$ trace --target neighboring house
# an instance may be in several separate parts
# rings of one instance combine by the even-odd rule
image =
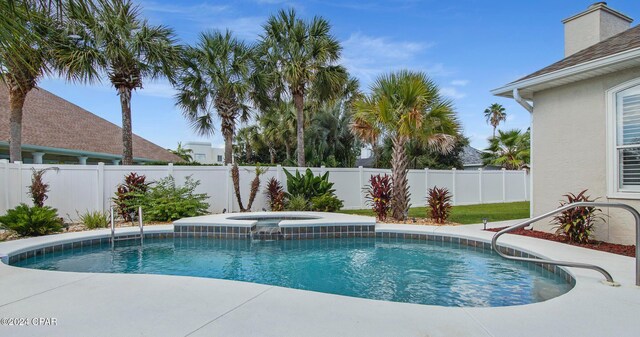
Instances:
[[[631,18],[610,8],[604,3],[595,3],[586,10],[563,21],[565,33],[565,58],[560,61],[513,82],[492,91],[494,95],[514,98],[532,113],[532,151],[531,155],[532,177],[532,214],[538,215],[558,207],[559,201],[568,192],[576,193],[588,188],[588,194],[602,201],[627,203],[640,210],[640,26],[630,28]],[[612,208],[603,210],[607,224],[596,227],[596,238],[612,242],[630,244],[634,243],[635,228],[633,218],[624,211]],[[536,228],[551,230],[547,223],[541,223]]]
[[[108,164],[119,164],[122,156],[122,133],[120,127],[97,116],[88,111],[41,88],[37,88],[28,93],[23,111],[22,138],[23,162],[28,163],[50,163],[95,164],[102,161]],[[133,150],[134,162],[139,163],[154,161],[177,162],[181,159],[159,146],[134,134],[133,139]],[[5,85],[0,85],[0,158],[9,159],[9,122],[8,91]]]
[[[468,145],[466,145],[460,155],[463,165],[463,170],[476,170],[480,168],[487,170],[499,170],[500,167],[490,165],[486,166],[483,164],[482,155],[481,151]]]
[[[185,142],[183,148],[192,150],[193,161],[203,164],[217,164],[224,165],[224,148],[212,147],[212,144],[209,142]]]

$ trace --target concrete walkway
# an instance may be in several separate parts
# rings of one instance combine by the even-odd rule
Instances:
[[[501,243],[516,246],[550,258],[595,263],[607,269],[622,286],[616,288],[602,285],[600,274],[589,270],[569,269],[577,280],[575,288],[564,295],[545,302],[520,306],[489,308],[454,308],[379,301],[234,281],[176,276],[121,274],[99,274],[45,271],[12,267],[0,263],[0,336],[297,336],[586,336],[638,336],[640,332],[640,289],[634,285],[634,259],[526,237],[509,235],[501,238]],[[490,240],[492,233],[482,231],[481,225],[441,227],[402,225],[379,225],[377,229],[412,232],[431,232]],[[0,255],[29,246],[89,236],[104,235],[106,231],[79,232],[0,243]],[[3,326],[7,318],[28,318],[29,326]],[[56,326],[34,326],[32,318],[56,318]],[[145,231],[170,231],[172,226],[153,226]],[[493,226],[504,226],[512,222],[504,222]]]

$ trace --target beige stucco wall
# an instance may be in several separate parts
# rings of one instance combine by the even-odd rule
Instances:
[[[558,207],[562,195],[568,192],[576,193],[587,188],[591,196],[600,197],[602,201],[622,201],[640,209],[640,200],[607,199],[606,152],[606,90],[629,80],[640,78],[640,67],[594,78],[534,93],[534,110],[532,118],[532,168],[533,174],[532,203],[533,215],[539,215]],[[607,222],[596,227],[596,239],[625,244],[635,244],[635,230],[632,217],[623,211],[616,209],[603,209]],[[548,222],[541,221],[534,226],[538,230],[553,231]]]

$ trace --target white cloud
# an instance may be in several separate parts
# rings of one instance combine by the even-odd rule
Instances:
[[[467,96],[466,95],[466,94],[462,92],[458,91],[458,89],[454,87],[442,87],[440,90],[441,93],[446,96],[453,99],[461,99]]]
[[[449,83],[453,86],[465,86],[469,84],[471,82],[468,80],[454,80]]]

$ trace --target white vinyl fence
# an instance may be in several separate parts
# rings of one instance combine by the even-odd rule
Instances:
[[[33,168],[38,169],[57,167],[57,171],[51,170],[44,174],[44,181],[50,185],[49,199],[44,204],[57,208],[61,216],[76,218],[76,211],[81,213],[87,210],[108,210],[118,185],[124,181],[124,176],[132,172],[147,176],[147,181],[154,181],[172,175],[178,184],[183,184],[188,175],[201,182],[196,192],[208,194],[211,212],[218,213],[225,209],[232,211],[239,210],[233,190],[229,166],[152,166],[70,165],[52,165],[9,163],[5,160],[0,160],[0,215],[22,202],[31,204],[28,193]],[[426,190],[435,186],[447,188],[453,194],[453,205],[508,202],[529,200],[529,177],[526,171],[454,170],[410,170],[408,175],[412,206],[425,206]],[[377,174],[391,174],[390,170],[385,169],[355,168],[310,168],[316,175],[329,171],[329,179],[333,182],[337,197],[343,200],[345,209],[358,209],[367,208],[364,189],[368,185],[370,177]],[[261,175],[261,188],[252,207],[253,211],[259,211],[263,208],[268,208],[263,191],[268,179],[275,177],[286,187],[286,176],[281,166],[268,168],[265,174]],[[245,206],[249,198],[250,184],[255,175],[255,167],[240,167],[240,182],[242,199]],[[286,166],[287,171],[294,173],[297,168]]]

